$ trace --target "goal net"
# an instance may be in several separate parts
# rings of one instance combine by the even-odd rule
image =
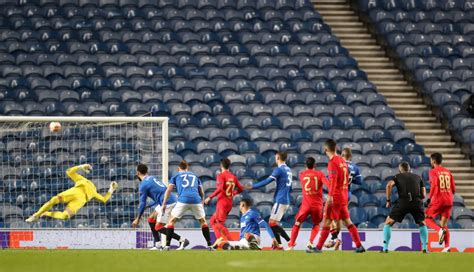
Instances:
[[[135,176],[137,163],[144,163],[148,165],[150,173],[166,182],[168,178],[168,125],[166,117],[1,117],[0,125],[0,231],[24,229],[75,229],[79,228],[104,229],[108,230],[130,228],[132,220],[136,216],[139,199],[138,188],[139,182]],[[118,181],[119,187],[110,200],[105,204],[92,200],[83,207],[69,220],[60,220],[43,217],[33,224],[26,223],[25,219],[34,213],[53,196],[74,186],[73,182],[68,177],[65,172],[70,167],[88,163],[94,167],[88,174],[79,172],[96,185],[98,193],[105,194],[108,190],[111,181]],[[146,233],[150,232],[145,216],[141,221],[140,229]],[[62,128],[57,132],[51,132],[50,122],[59,122]],[[145,240],[140,242],[145,248],[152,234],[139,236]],[[60,204],[51,209],[61,211],[65,208],[64,204]],[[151,209],[147,208],[148,214]]]

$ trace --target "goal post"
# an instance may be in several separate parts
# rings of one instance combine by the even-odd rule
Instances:
[[[136,212],[139,199],[138,190],[138,182],[135,176],[137,163],[144,163],[148,165],[150,174],[156,176],[165,182],[168,182],[168,117],[97,117],[13,116],[1,116],[0,121],[0,231],[7,229],[84,228],[105,228],[110,229],[129,228]],[[104,195],[111,181],[118,181],[119,188],[107,204],[92,200],[79,210],[75,216],[68,220],[41,218],[35,224],[28,224],[23,221],[53,196],[74,186],[73,182],[64,174],[67,168],[86,163],[93,164],[91,173],[81,173],[95,184],[99,193]],[[50,122],[59,122],[62,128],[57,132],[52,132],[49,126]],[[144,217],[139,228],[150,230]],[[60,211],[64,210],[64,205],[60,204],[52,208]]]

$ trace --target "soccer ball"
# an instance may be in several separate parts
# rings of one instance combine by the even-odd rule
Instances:
[[[58,122],[51,122],[49,126],[51,132],[59,132],[61,129],[61,124]]]

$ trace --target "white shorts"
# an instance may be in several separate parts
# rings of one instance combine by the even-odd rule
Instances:
[[[289,205],[277,203],[275,203],[272,208],[270,218],[268,219],[280,222],[284,215],[286,211],[289,207]]]
[[[169,220],[171,213],[172,209],[175,207],[176,203],[171,203],[173,204],[168,204],[166,207],[164,215],[162,212],[162,207],[161,205],[157,205],[155,208],[155,210],[157,213],[156,222],[158,223],[167,224]]]
[[[172,208],[171,215],[172,217],[180,219],[188,210],[192,212],[191,213],[196,219],[200,219],[205,218],[205,214],[203,205],[202,203],[196,204],[188,204],[179,202],[178,201],[173,209]]]
[[[245,250],[250,248],[249,242],[244,238],[240,239],[242,240],[234,241],[228,241],[229,245],[230,245],[233,247],[239,247],[239,249],[243,249]],[[255,235],[253,236],[257,239],[256,240],[259,247],[260,245],[261,240],[259,236]]]

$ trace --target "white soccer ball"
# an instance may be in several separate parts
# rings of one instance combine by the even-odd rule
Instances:
[[[58,122],[51,122],[49,126],[51,132],[59,132],[61,129],[61,124]]]

